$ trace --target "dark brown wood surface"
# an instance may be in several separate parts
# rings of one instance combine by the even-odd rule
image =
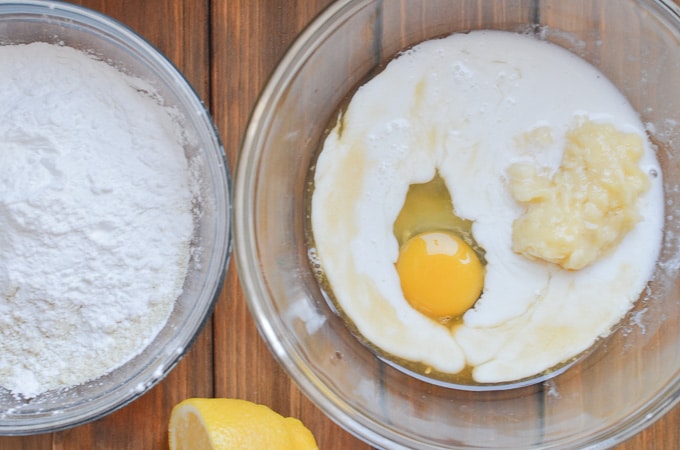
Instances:
[[[167,425],[172,406],[187,397],[235,397],[265,404],[282,414],[300,418],[314,433],[322,450],[371,448],[337,426],[304,397],[274,360],[258,333],[245,303],[233,261],[213,317],[184,359],[165,380],[135,402],[96,422],[57,433],[26,437],[0,437],[0,448],[13,450],[158,449],[168,448]],[[270,72],[294,38],[332,0],[78,0],[81,4],[114,17],[144,36],[180,68],[209,107],[222,138],[232,170],[235,166],[237,152],[249,114]],[[625,443],[617,446],[616,450],[680,449],[680,407],[676,407],[662,419]]]

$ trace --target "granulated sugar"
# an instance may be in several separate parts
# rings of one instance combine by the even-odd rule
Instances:
[[[47,390],[79,384],[105,374],[138,354],[163,327],[181,291],[189,259],[189,244],[193,234],[192,201],[188,163],[183,150],[183,141],[172,110],[162,106],[150,87],[141,80],[123,74],[111,66],[74,49],[46,44],[0,46],[0,251],[0,385],[18,395],[32,397]]]

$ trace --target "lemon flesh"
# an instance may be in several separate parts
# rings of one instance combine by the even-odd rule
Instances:
[[[220,450],[224,449],[237,450],[243,449],[258,450],[311,450],[318,449],[314,436],[297,418],[283,417],[266,406],[239,399],[211,398],[192,398],[183,401],[175,406],[172,411],[169,426],[169,450]]]

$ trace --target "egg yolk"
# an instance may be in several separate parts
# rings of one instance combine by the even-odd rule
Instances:
[[[472,306],[481,294],[484,280],[484,270],[477,255],[471,247],[456,235],[448,232],[433,231],[421,233],[406,241],[400,250],[396,266],[404,296],[415,309],[433,318],[440,320],[447,317],[460,316]]]

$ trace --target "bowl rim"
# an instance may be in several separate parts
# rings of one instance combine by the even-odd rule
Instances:
[[[350,434],[372,445],[382,448],[410,448],[415,445],[425,448],[436,448],[399,436],[399,443],[385,436],[392,433],[372,418],[358,413],[344,400],[335,395],[314,372],[306,369],[302,363],[302,354],[296,350],[286,335],[274,309],[267,288],[267,283],[260,269],[253,211],[247,203],[257,189],[257,167],[264,141],[261,131],[267,128],[273,117],[271,106],[277,103],[299,67],[303,65],[313,51],[315,44],[336,29],[341,22],[335,18],[350,17],[352,12],[368,5],[373,0],[337,0],[320,12],[298,35],[278,62],[265,84],[253,108],[245,130],[235,168],[234,183],[234,208],[237,213],[234,222],[235,260],[247,304],[262,338],[279,364],[284,368],[292,380],[306,397],[330,419]],[[609,428],[585,439],[579,438],[544,448],[555,448],[562,446],[586,445],[594,449],[604,449],[623,442],[650,426],[680,402],[680,375],[616,428]],[[680,31],[680,6],[671,0],[642,0],[643,3],[655,5],[672,16]],[[360,415],[363,421],[356,420]]]

